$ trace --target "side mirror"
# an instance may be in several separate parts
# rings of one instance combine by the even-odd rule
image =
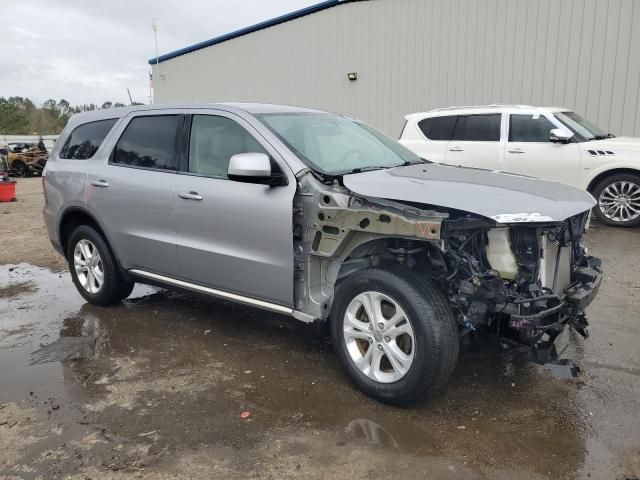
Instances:
[[[573,133],[567,130],[559,128],[554,129],[550,130],[550,141],[556,143],[568,143],[571,138],[573,137]]]
[[[231,156],[227,173],[230,180],[247,183],[256,183],[273,185],[275,180],[271,170],[271,162],[269,156],[263,153],[242,153]]]

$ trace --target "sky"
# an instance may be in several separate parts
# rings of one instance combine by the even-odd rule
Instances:
[[[321,0],[182,0],[178,1],[150,0],[0,0],[3,21],[0,38],[0,97],[18,96],[27,97],[40,104],[50,98],[68,100],[72,105],[94,103],[100,105],[106,101],[128,103],[127,87],[135,101],[149,103],[149,58],[156,57],[152,21],[155,16],[158,27],[158,47],[160,55],[314,4]]]

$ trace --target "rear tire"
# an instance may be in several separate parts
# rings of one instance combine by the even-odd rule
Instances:
[[[640,225],[640,175],[625,173],[610,175],[597,184],[593,191],[593,195],[598,203],[594,209],[594,213],[601,222],[608,225],[620,227],[632,227]]]
[[[67,252],[67,259],[73,282],[81,295],[90,303],[101,306],[106,306],[114,304],[129,296],[134,286],[134,282],[127,281],[123,278],[115,258],[103,237],[93,228],[87,225],[81,225],[75,229],[69,238]]]
[[[10,173],[12,177],[21,178],[26,178],[28,175],[28,168],[25,163],[19,160],[15,160],[12,164]]]
[[[458,330],[454,316],[447,299],[431,281],[406,269],[400,268],[386,269],[372,268],[358,271],[346,278],[337,289],[330,319],[331,336],[334,347],[344,369],[353,383],[366,394],[380,401],[395,405],[407,405],[417,403],[438,392],[445,384],[456,366],[459,352]],[[377,321],[371,322],[365,305],[370,301],[366,298],[374,299],[368,305],[381,305],[370,309]],[[399,329],[405,332],[401,337],[393,335]],[[367,368],[367,355],[372,365]]]

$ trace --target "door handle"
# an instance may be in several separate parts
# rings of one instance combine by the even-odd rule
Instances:
[[[455,152],[460,152],[465,151],[460,147],[452,147],[448,149],[450,150],[448,151]]]
[[[183,199],[188,200],[192,200],[199,201],[203,200],[203,197],[196,192],[195,191],[192,191],[188,192],[182,192],[178,193],[178,196]]]
[[[509,150],[508,149],[508,153],[519,154],[525,153],[525,151],[519,148],[514,148]]]
[[[102,180],[93,180],[89,183],[93,186],[100,188],[104,188],[109,187],[109,183],[104,180],[100,179]]]

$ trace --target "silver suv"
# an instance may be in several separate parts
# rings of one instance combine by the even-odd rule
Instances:
[[[568,326],[587,335],[585,309],[596,293],[602,277],[599,260],[588,256],[581,240],[594,199],[586,192],[556,183],[492,171],[441,165],[427,162],[369,126],[346,117],[309,109],[259,104],[196,104],[181,106],[149,106],[104,110],[72,116],[48,161],[44,180],[45,200],[44,215],[52,244],[68,261],[73,281],[81,295],[92,304],[109,305],[128,297],[135,281],[191,290],[329,326],[334,347],[350,379],[367,394],[388,403],[407,404],[421,400],[444,385],[457,363],[460,338],[482,329],[494,333],[505,342],[531,345],[536,352],[547,351]]]

